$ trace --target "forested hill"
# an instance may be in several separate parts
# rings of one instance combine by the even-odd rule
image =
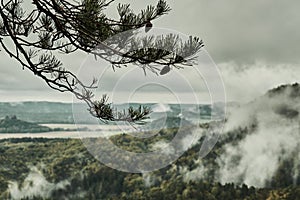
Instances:
[[[289,186],[276,188],[257,188],[243,184],[239,185],[228,183],[223,184],[214,181],[202,179],[197,179],[202,171],[197,169],[193,160],[197,157],[197,148],[191,149],[173,164],[162,169],[151,173],[137,174],[124,173],[107,167],[101,164],[93,158],[78,139],[37,139],[24,138],[22,139],[0,140],[1,163],[0,174],[0,199],[88,199],[92,200],[105,199],[134,199],[177,200],[194,199],[224,200],[243,199],[255,200],[271,199],[269,200],[281,199],[296,200],[300,195],[300,187],[291,185]],[[113,141],[120,144],[125,148],[131,148],[141,145],[127,136],[125,141],[121,136],[116,136]],[[215,151],[207,158],[209,163],[213,165],[217,150]],[[217,169],[211,168],[212,172]]]
[[[0,134],[3,133],[40,133],[44,132],[63,131],[72,131],[72,129],[54,128],[50,128],[46,126],[43,126],[36,123],[23,121],[24,120],[19,119],[15,116],[7,116],[2,119],[0,119]]]
[[[30,122],[47,124],[48,123],[74,123],[73,119],[72,110],[72,104],[68,103],[48,102],[0,102],[0,118],[3,118],[8,115],[11,116],[15,115],[19,118],[26,121]]]
[[[122,149],[138,153],[145,152],[162,151],[165,155],[178,152],[177,148],[188,149],[176,161],[161,169],[153,172],[134,174],[121,172],[107,167],[95,159],[84,146],[81,140],[75,139],[8,139],[0,141],[0,199],[125,199],[160,199],[181,200],[186,199],[231,200],[240,199],[261,200],[265,199],[272,200],[297,200],[300,196],[300,152],[299,113],[300,105],[299,84],[281,86],[256,99],[251,102],[236,109],[227,116],[224,132],[219,135],[219,140],[210,153],[204,158],[199,158],[199,152],[208,132],[221,122],[201,124],[195,130],[195,126],[186,126],[182,129],[186,134],[177,138],[175,146],[166,146],[177,134],[178,128],[170,126],[149,138],[140,138],[125,134],[111,136],[110,138],[96,138],[85,139],[85,142],[96,142],[95,148],[104,147],[111,142]],[[119,154],[112,151],[110,156],[116,159],[121,159]],[[192,138],[194,142],[192,146],[187,146]],[[135,164],[128,161],[125,165]],[[173,124],[180,124],[177,120]],[[151,164],[150,160],[144,161]]]
[[[282,94],[288,92],[286,93],[290,93],[286,96],[288,97],[295,98],[299,98],[300,96],[300,84],[298,83],[293,83],[295,84],[281,85],[275,88],[268,91],[267,95],[271,97]]]
[[[15,116],[6,116],[5,118],[1,119],[0,120],[0,133],[34,133],[47,132],[52,131],[52,129],[48,127],[39,125],[39,124],[27,122],[19,119]]]

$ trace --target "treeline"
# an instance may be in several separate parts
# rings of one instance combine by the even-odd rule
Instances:
[[[4,118],[0,120],[0,133],[40,133],[47,132],[66,131],[74,131],[75,129],[52,128],[50,128],[46,126],[42,126],[36,123],[31,122],[27,122],[19,119],[14,115],[15,116],[7,116]],[[84,131],[88,131],[88,129],[87,128],[83,128],[80,130]]]

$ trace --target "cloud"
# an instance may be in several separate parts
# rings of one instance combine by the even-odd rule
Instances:
[[[262,187],[269,187],[274,179],[277,184],[284,184],[277,180],[279,174],[292,177],[285,177],[289,180],[293,180],[289,184],[296,184],[299,179],[300,160],[299,145],[300,138],[299,131],[299,113],[300,109],[299,98],[299,85],[296,84],[292,86],[281,87],[274,92],[268,94],[255,99],[249,103],[235,108],[228,114],[224,129],[219,141],[222,145],[221,149],[217,150],[218,157],[216,159],[215,165],[205,163],[205,159],[198,158],[194,160],[196,167],[190,170],[185,166],[179,168],[179,172],[182,174],[183,180],[187,182],[193,180],[214,180],[223,184],[230,183],[234,183],[239,186],[244,183],[249,186]],[[287,161],[290,165],[288,167],[282,168]],[[214,171],[213,177],[210,175],[212,170]]]
[[[298,52],[300,51],[299,38],[300,27],[298,26],[300,17],[299,9],[300,5],[300,1],[294,0],[288,2],[277,0],[268,0],[264,1],[256,0],[241,3],[239,0],[225,1],[207,1],[202,0],[198,1],[177,1],[169,2],[173,9],[169,15],[163,17],[157,24],[161,26],[166,26],[185,33],[200,36],[204,41],[207,49],[217,63],[235,61],[241,64],[246,63],[252,63],[256,60],[263,60],[269,63],[299,63],[299,59]]]
[[[155,176],[150,173],[144,172],[146,173],[142,173],[142,177],[144,181],[144,183],[146,187],[150,187],[154,185],[156,180]]]
[[[205,47],[218,65],[222,67],[221,70],[224,78],[229,100],[238,100],[247,101],[253,97],[261,95],[268,89],[282,83],[289,83],[295,79],[294,75],[300,72],[296,69],[299,58],[298,52],[300,52],[299,37],[300,27],[298,26],[300,17],[299,9],[300,2],[296,0],[292,0],[288,2],[277,0],[269,0],[263,1],[257,0],[249,1],[242,3],[238,0],[215,2],[217,1],[191,0],[189,1],[168,1],[172,9],[169,15],[164,16],[153,22],[155,27],[169,28],[181,32],[185,34],[198,36],[204,39]],[[35,76],[30,72],[21,70],[21,66],[10,58],[2,51],[0,55],[0,90],[14,92],[14,97],[19,96],[19,99],[25,99],[19,95],[18,91],[18,90],[27,91],[25,90],[46,91],[51,91],[42,80]],[[87,55],[81,52],[69,55],[58,55],[66,64],[66,68],[76,72],[80,67],[82,62],[86,59]],[[130,76],[126,84],[119,85],[118,91],[123,91],[135,86],[135,82],[146,81],[140,69],[139,73],[135,74],[133,80]],[[117,82],[116,78],[118,74],[112,74],[101,81],[100,85],[103,90],[98,90],[101,92],[106,92],[104,89],[109,88]],[[137,12],[148,4],[156,4],[157,0],[152,0],[146,3],[142,1],[134,2],[127,0],[123,3],[130,3]],[[207,91],[202,80],[197,79],[190,79],[191,83],[197,85],[197,92],[202,92],[197,96],[203,96]],[[169,86],[175,88],[177,92],[183,92],[188,90],[188,84],[180,87],[176,86],[177,80],[173,73],[173,81]],[[113,3],[111,7],[105,11],[112,16],[117,16],[115,7],[117,4]],[[237,73],[232,69],[231,65],[235,65],[239,68],[254,68],[251,70],[245,70]],[[41,94],[33,97],[39,99],[43,95],[43,99],[48,98],[52,99],[53,94]],[[93,74],[89,74],[87,82],[90,83]],[[70,95],[64,98],[69,101]]]
[[[256,63],[252,64],[239,65],[234,62],[221,63],[219,66],[222,75],[226,90],[226,94],[229,101],[238,101],[247,102],[252,100],[262,95],[267,91],[272,88],[276,87],[283,84],[288,84],[297,82],[299,79],[300,69],[298,65],[288,64],[268,64],[264,62],[258,61]]]
[[[188,168],[186,167],[181,167],[179,170],[180,174],[182,174],[183,178],[183,179],[185,182],[201,180],[201,179],[205,179],[207,175],[208,171],[209,170],[202,165],[201,165],[196,168],[192,170],[188,170]]]
[[[236,111],[236,113],[231,114],[225,126],[226,134],[230,131],[234,131],[237,127],[250,127],[254,118],[257,127],[254,131],[247,134],[245,138],[238,142],[229,143],[224,146],[225,151],[218,160],[220,171],[216,179],[222,183],[233,182],[237,184],[245,184],[258,187],[264,187],[267,183],[271,181],[278,169],[280,164],[285,160],[293,158],[294,169],[290,169],[294,175],[295,181],[299,173],[297,169],[299,165],[299,151],[297,151],[300,139],[299,132],[299,117],[288,118],[276,111],[284,105],[289,110],[300,111],[300,105],[297,99],[290,98],[290,88],[288,88],[276,96],[271,97],[267,96],[262,97],[244,106]],[[295,152],[297,156],[292,156]]]

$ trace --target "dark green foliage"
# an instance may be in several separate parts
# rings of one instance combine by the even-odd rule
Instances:
[[[107,121],[121,121],[125,120],[129,122],[134,122],[137,124],[144,124],[143,120],[150,118],[148,116],[151,112],[150,108],[146,106],[141,106],[141,105],[136,109],[135,109],[131,106],[127,109],[127,113],[125,110],[121,111],[117,111],[117,109],[112,107],[111,103],[107,103],[108,99],[107,95],[103,95],[102,99],[100,101],[96,101],[93,103],[93,107],[89,109],[91,114],[96,117]],[[117,118],[114,117],[118,116],[117,117]]]
[[[230,200],[235,199],[281,199],[279,197],[285,196],[285,199],[295,199],[299,193],[299,187],[291,187],[291,182],[288,174],[291,167],[289,162],[283,162],[269,189],[257,189],[244,184],[239,186],[229,183],[224,185],[214,182],[213,178],[217,165],[215,161],[222,150],[222,145],[215,148],[202,162],[203,165],[212,169],[207,180],[190,181],[186,182],[183,178],[184,174],[179,173],[178,168],[186,166],[190,171],[198,166],[193,162],[197,157],[202,140],[201,138],[199,143],[186,152],[173,164],[150,174],[154,179],[150,185],[146,185],[144,180],[141,174],[136,174],[124,173],[107,167],[101,164],[90,155],[82,144],[80,140],[72,139],[62,139],[24,138],[20,139],[8,139],[0,141],[1,150],[0,177],[0,191],[1,197],[7,197],[7,185],[8,181],[16,181],[21,184],[31,170],[29,166],[37,166],[42,173],[50,183],[58,183],[67,179],[70,183],[63,188],[52,190],[49,199],[58,199],[62,197],[74,199],[173,199],[226,199]],[[135,138],[127,135],[118,135],[111,138],[112,142],[120,147],[132,151],[143,152],[147,152],[153,142],[172,139],[177,129],[168,129],[163,131],[156,137],[144,140]],[[235,136],[242,133],[247,134],[244,129],[238,129],[236,133],[229,134]],[[273,187],[287,187],[283,189],[274,189]],[[42,199],[38,197],[30,199]],[[172,169],[175,165],[177,170]],[[235,137],[235,141],[240,139]]]

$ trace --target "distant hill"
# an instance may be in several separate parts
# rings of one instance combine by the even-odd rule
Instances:
[[[47,132],[52,131],[52,129],[48,127],[39,125],[39,124],[23,121],[19,119],[15,116],[9,117],[10,116],[6,116],[5,118],[0,120],[0,133],[28,133]]]
[[[36,123],[31,122],[27,122],[19,119],[15,116],[6,116],[2,119],[0,119],[0,134],[3,133],[40,133],[44,132],[63,131],[72,131],[71,129],[55,128],[53,129],[46,126],[42,126]]]
[[[162,118],[152,121],[150,125],[155,131],[155,128],[160,128],[158,129],[165,128],[175,128],[183,126],[190,126],[194,124],[184,118],[176,117],[167,117],[166,119]]]
[[[3,118],[8,115],[9,116],[15,115],[21,119],[30,122],[41,124],[48,124],[52,123],[59,124],[73,124],[74,122],[74,115],[77,116],[76,118],[76,123],[86,124],[95,123],[94,118],[88,113],[86,104],[82,103],[78,103],[74,104],[70,103],[50,102],[0,102],[0,118]],[[189,120],[196,119],[210,119],[211,115],[222,115],[218,109],[212,110],[211,105],[207,105],[203,104],[202,105],[190,104],[164,104],[146,103],[142,105],[150,106],[153,110],[152,116],[155,120],[159,118],[165,113],[171,117],[176,117],[180,114],[184,117]],[[121,104],[113,105],[119,110],[125,109],[129,106],[137,107],[141,104],[135,103],[129,103],[127,104]],[[74,107],[74,114],[73,116],[73,109]],[[218,108],[218,104],[217,106],[214,108]]]
[[[8,115],[10,116],[15,115],[24,120],[29,122],[42,123],[73,123],[72,104],[68,103],[48,102],[0,102],[0,118],[3,118]]]

